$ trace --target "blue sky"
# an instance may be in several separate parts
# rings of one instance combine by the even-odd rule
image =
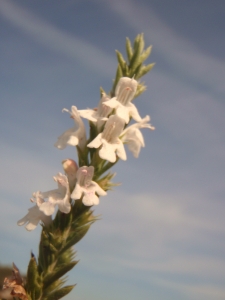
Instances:
[[[224,37],[225,17],[225,4],[223,0],[169,0],[113,0],[63,0],[30,1],[0,0],[0,33],[1,37],[0,58],[1,65],[0,80],[1,109],[0,113],[1,141],[0,149],[2,172],[0,184],[0,196],[1,208],[0,215],[1,263],[8,264],[14,261],[21,270],[25,272],[31,249],[36,255],[40,228],[30,233],[15,224],[18,220],[25,215],[33,192],[38,190],[46,191],[55,187],[52,177],[61,170],[61,161],[66,158],[77,158],[72,147],[59,151],[53,145],[60,134],[71,126],[71,121],[62,109],[75,105],[80,109],[96,106],[99,100],[99,86],[110,91],[116,68],[115,48],[124,53],[125,37],[132,39],[139,33],[144,33],[147,46],[154,45],[148,63],[156,62],[154,69],[143,78],[148,90],[134,101],[142,117],[150,114],[152,123],[157,129],[153,132],[143,130],[146,147],[142,149],[138,160],[128,153],[128,160],[119,162],[114,169],[116,173],[115,181],[123,184],[99,200],[100,204],[94,211],[103,218],[94,224],[86,236],[76,247],[79,263],[69,275],[69,283],[77,283],[76,289],[66,299],[85,299],[130,300],[138,299],[171,300],[221,300],[225,298],[225,184],[225,102],[225,41]]]

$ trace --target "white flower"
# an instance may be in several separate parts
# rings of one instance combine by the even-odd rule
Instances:
[[[27,224],[25,228],[29,231],[34,230],[40,221],[41,221],[46,225],[48,225],[51,221],[51,217],[49,216],[47,216],[39,209],[42,204],[44,203],[44,199],[40,196],[40,192],[37,192],[36,195],[36,200],[31,199],[31,201],[36,203],[37,204],[29,209],[28,210],[28,214],[18,221],[17,224],[20,226]]]
[[[110,107],[105,105],[105,102],[110,100],[110,98],[104,93],[103,93],[98,105],[99,106],[95,109],[93,109],[79,110],[79,112],[80,116],[93,122],[95,122],[103,124],[103,121],[106,121],[108,116],[112,111],[112,107],[111,109]]]
[[[121,139],[124,143],[128,145],[128,149],[133,153],[134,157],[138,157],[141,147],[144,147],[145,145],[143,136],[139,128],[148,128],[152,130],[156,129],[148,123],[150,121],[150,117],[148,116],[144,117],[141,122],[137,123],[134,124],[128,127],[123,131],[121,135]]]
[[[86,167],[88,166],[84,166],[78,169],[76,177],[77,177],[77,182],[74,190],[71,195],[71,199],[77,200],[81,198],[83,196],[82,200],[83,204],[87,206],[98,205],[99,203],[99,199],[96,193],[100,196],[104,196],[107,194],[96,182],[92,181],[92,178],[94,174],[94,167],[92,166]]]
[[[70,191],[69,184],[67,176],[60,173],[58,173],[54,178],[58,185],[58,189],[53,190],[45,192],[37,192],[33,194],[34,199],[35,198],[39,195],[43,198],[48,198],[48,201],[45,202],[40,205],[39,208],[46,216],[49,216],[53,214],[55,210],[55,206],[58,205],[59,210],[63,213],[69,213],[71,209],[70,198]]]
[[[55,143],[55,147],[59,149],[63,149],[68,145],[75,146],[79,146],[82,150],[85,148],[86,142],[86,133],[84,124],[82,120],[76,107],[77,106],[72,106],[71,108],[71,112],[67,109],[64,108],[63,111],[65,111],[69,113],[74,120],[75,124],[75,126],[74,127],[69,129],[63,133],[63,134],[58,137],[58,141]]]
[[[119,138],[123,130],[125,124],[124,120],[119,117],[116,115],[111,115],[105,125],[103,132],[99,134],[98,135],[94,140],[87,145],[88,147],[93,148],[97,148],[101,147],[99,151],[99,156],[103,159],[107,160],[111,162],[115,162],[117,157],[115,156],[118,155],[122,160],[126,160],[126,153],[123,144]]]
[[[135,105],[131,103],[131,101],[134,97],[136,92],[138,83],[135,79],[127,77],[121,77],[116,87],[115,92],[115,97],[105,103],[105,105],[115,109],[117,114],[120,118],[124,119],[126,124],[129,122],[131,116],[137,122],[141,121],[141,118]]]

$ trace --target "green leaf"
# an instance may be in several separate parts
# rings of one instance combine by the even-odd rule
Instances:
[[[59,253],[59,255],[74,245],[79,241],[82,239],[89,229],[91,225],[92,224],[87,224],[89,225],[82,226],[82,228],[75,231],[71,238],[68,240],[65,246]]]
[[[133,77],[137,80],[139,78],[138,75],[140,72],[142,68],[142,64],[140,63],[134,71],[132,72],[131,77]]]
[[[130,62],[133,55],[133,51],[130,40],[129,38],[126,38],[126,50],[129,63]]]
[[[118,62],[121,68],[123,75],[126,69],[126,63],[125,59],[124,59],[122,54],[117,50],[116,51]]]
[[[150,63],[152,64],[149,64],[145,66],[142,67],[139,73],[138,78],[142,77],[143,76],[147,73],[154,67],[155,63]]]
[[[106,93],[102,87],[100,87],[100,99],[104,93],[105,95]]]
[[[141,62],[140,61],[140,56],[143,50],[144,44],[143,35],[138,35],[135,40],[134,45],[134,53],[130,62],[130,66],[129,66],[133,74],[134,71]]]
[[[57,300],[62,298],[67,295],[67,294],[71,292],[71,290],[76,286],[74,285],[69,285],[71,286],[66,286],[60,289],[53,292],[45,298],[42,300]]]
[[[120,64],[118,64],[116,75],[116,77],[114,81],[112,91],[110,92],[110,96],[113,97],[115,96],[115,89],[117,84],[119,80],[123,75],[122,70]]]
[[[36,260],[33,254],[31,254],[31,258],[29,263],[27,273],[27,277],[26,290],[29,295],[30,293],[31,298],[34,300],[39,298],[41,294],[42,290],[41,278],[40,278],[37,265]]]
[[[146,50],[142,52],[143,53],[139,56],[141,57],[139,58],[141,63],[143,63],[148,57],[151,53],[152,47],[153,46],[148,46],[150,47],[146,48]]]
[[[49,273],[49,270],[46,275],[43,279],[44,288],[46,289],[46,288],[54,282],[58,280],[59,278],[63,276],[73,268],[78,262],[79,261],[75,261],[68,263],[63,265],[63,266],[57,268],[56,270]]]
[[[139,84],[135,95],[135,98],[139,96],[146,90],[146,86],[142,84]]]

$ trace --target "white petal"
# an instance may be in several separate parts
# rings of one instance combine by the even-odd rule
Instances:
[[[23,225],[29,221],[28,216],[28,214],[25,216],[17,222],[17,224],[18,226],[22,226]]]
[[[79,110],[79,112],[80,116],[93,122],[97,122],[97,114],[95,110],[91,109],[87,109],[85,110]]]
[[[75,188],[72,193],[71,196],[72,199],[76,200],[81,198],[82,196],[83,190],[80,186],[79,184],[76,184]]]
[[[129,113],[130,115],[135,121],[140,122],[142,121],[142,118],[141,118],[137,109],[134,104],[130,103],[129,106]]]
[[[109,144],[107,141],[103,140],[102,148],[101,148],[99,152],[99,156],[103,159],[107,160],[113,163],[114,162],[116,161],[116,156],[115,152],[117,147],[117,145],[113,144]]]
[[[82,120],[76,107],[72,105],[71,109],[71,113],[68,109],[63,109],[63,111],[65,111],[69,113],[74,120],[75,124],[74,128],[72,128],[66,131],[60,136],[59,136],[58,140],[55,144],[55,146],[59,149],[64,149],[67,145],[78,146],[82,149],[85,147],[86,143],[86,133],[84,124]]]
[[[118,117],[122,118],[125,122],[127,124],[129,123],[130,117],[130,109],[128,107],[121,105],[120,104],[116,110],[116,113]]]
[[[60,195],[62,197],[61,193],[59,193],[59,189],[54,189],[56,190],[52,190],[45,192],[41,192],[41,197],[44,198],[51,198],[53,202],[58,199],[60,198]]]
[[[102,133],[99,133],[101,134],[97,134],[99,135],[87,145],[87,147],[92,148],[99,148],[102,143]]]
[[[55,210],[55,204],[51,203],[48,201],[44,203],[39,207],[40,211],[41,211],[47,216],[49,216],[53,214]]]
[[[76,129],[74,128],[70,128],[61,135],[59,136],[57,142],[53,145],[56,147],[61,150],[65,148],[68,144],[67,143],[71,135],[75,133],[76,131]]]
[[[116,151],[117,154],[120,159],[125,160],[127,159],[126,153],[124,147],[123,143],[120,141],[118,144]]]
[[[40,220],[41,219],[33,219],[29,221],[29,223],[24,227],[29,231],[30,231],[34,230],[37,226]]]
[[[142,147],[145,147],[145,144],[143,136],[140,130],[136,129],[134,132],[134,139],[139,141]]]
[[[79,140],[77,136],[74,134],[70,136],[67,142],[67,145],[76,146],[79,144]]]
[[[98,205],[99,203],[99,198],[95,195],[94,191],[89,191],[85,193],[83,198],[82,200],[83,204],[87,206]]]
[[[135,158],[137,158],[139,155],[141,147],[141,144],[138,142],[134,140],[129,140],[127,146],[128,144],[128,149],[131,151]]]
[[[124,142],[129,144],[131,140],[132,141],[133,141],[139,144],[140,144],[140,146],[144,147],[145,145],[143,136],[140,130],[137,128],[131,126],[131,128],[127,130],[127,131],[122,139]]]
[[[96,193],[100,196],[104,196],[107,195],[107,192],[102,189],[96,182],[92,181],[91,184],[93,187],[94,185],[94,189]]]
[[[104,102],[104,106],[105,105],[112,108],[116,108],[119,104],[119,103],[116,99],[115,97],[109,100]]]
[[[69,214],[68,213],[70,212],[71,208],[71,206],[69,202],[67,201],[60,201],[59,203],[58,201],[58,206],[60,211],[63,213]]]

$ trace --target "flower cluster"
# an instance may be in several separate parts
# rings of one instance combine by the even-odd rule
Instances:
[[[75,127],[69,129],[59,136],[55,146],[59,149],[64,149],[67,145],[76,146],[78,151],[79,163],[79,168],[74,160],[68,159],[63,161],[63,167],[65,174],[59,173],[53,177],[59,188],[45,192],[36,191],[31,200],[36,205],[29,209],[27,215],[18,221],[18,225],[26,225],[26,230],[33,230],[41,220],[47,227],[52,221],[52,216],[57,205],[59,212],[66,214],[70,213],[72,203],[77,200],[81,200],[84,206],[91,206],[99,204],[99,196],[106,196],[107,184],[101,184],[101,175],[108,169],[106,164],[113,164],[120,159],[127,160],[124,144],[127,144],[129,150],[133,153],[134,157],[138,157],[141,147],[144,147],[144,139],[140,129],[145,128],[154,129],[149,122],[151,117],[147,116],[142,119],[134,104],[131,102],[134,98],[137,91],[138,83],[134,78],[125,77],[121,77],[115,89],[114,98],[103,93],[97,108],[93,109],[78,110],[76,106],[71,106],[71,111],[64,109],[62,110],[69,113],[75,124]],[[88,119],[90,124],[90,138],[87,139],[85,127],[82,118]],[[132,118],[136,123],[129,125]],[[97,179],[94,182],[93,178]]]
[[[60,212],[67,214],[71,211],[71,199],[76,200],[82,199],[83,204],[87,206],[97,205],[99,202],[97,195],[103,196],[107,194],[96,182],[92,181],[92,179],[94,172],[94,167],[80,167],[78,170],[76,162],[70,159],[68,159],[63,161],[63,167],[66,175],[59,173],[53,177],[54,180],[57,184],[59,188],[45,192],[38,191],[34,193],[31,201],[37,204],[29,209],[27,215],[16,223],[20,226],[26,224],[26,229],[29,231],[34,230],[41,220],[46,226],[50,224],[52,220],[51,216],[55,213],[55,208],[57,205]]]

